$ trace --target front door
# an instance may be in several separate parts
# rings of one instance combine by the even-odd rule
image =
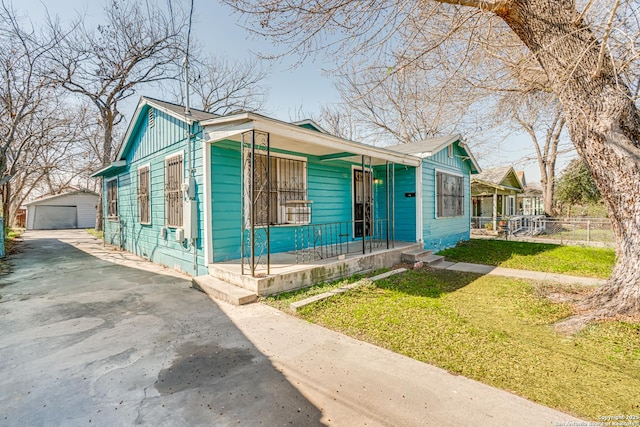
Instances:
[[[366,170],[364,175],[362,170],[353,170],[353,187],[354,231],[354,237],[363,237],[363,233],[367,236],[371,236],[372,214],[372,181],[371,172]]]

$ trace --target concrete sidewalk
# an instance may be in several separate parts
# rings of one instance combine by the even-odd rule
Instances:
[[[579,284],[593,286],[601,285],[605,283],[606,279],[583,277],[552,273],[498,267],[487,265],[460,262],[456,263],[444,261],[438,264],[431,265],[432,268],[444,269],[465,272],[469,272],[488,275],[512,277],[540,281],[550,281],[563,284]]]
[[[298,392],[322,413],[320,421],[324,425],[439,426],[551,426],[580,420],[506,392],[369,344],[320,327],[261,304],[255,304],[239,307],[215,301],[215,310],[220,310],[228,319],[271,363]],[[137,257],[130,255],[120,255],[102,247],[98,240],[92,243],[83,238],[77,240],[77,247],[88,253],[110,261],[135,267]],[[138,260],[140,266],[161,274],[176,274],[143,260]],[[261,378],[256,375],[255,382],[260,384]],[[73,245],[74,239],[63,239]],[[473,267],[460,265],[468,271]]]

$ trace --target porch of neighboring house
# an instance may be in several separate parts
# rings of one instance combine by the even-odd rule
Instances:
[[[472,178],[471,183],[472,208],[471,225],[471,233],[491,233],[504,232],[510,219],[518,214],[517,196],[524,190],[519,177],[511,166],[505,166],[486,170]]]
[[[290,125],[257,116],[254,121],[230,130],[228,123],[221,132],[207,129],[211,163],[208,167],[210,177],[216,177],[204,194],[212,194],[211,210],[208,215],[212,224],[211,248],[207,248],[209,276],[259,295],[267,295],[305,287],[358,273],[392,266],[402,261],[403,252],[421,250],[416,228],[416,168],[420,163],[420,158],[335,138],[318,129],[306,128],[292,134]]]

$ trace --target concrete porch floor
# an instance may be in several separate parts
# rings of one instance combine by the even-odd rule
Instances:
[[[403,252],[422,249],[422,243],[416,243],[396,241],[388,250],[385,242],[380,248],[373,248],[372,252],[364,254],[360,251],[356,253],[357,244],[350,243],[350,253],[340,257],[335,257],[303,263],[299,263],[300,257],[291,252],[271,254],[270,274],[267,274],[266,257],[264,257],[265,264],[256,269],[255,277],[251,276],[245,264],[245,275],[241,273],[242,266],[241,259],[212,264],[208,266],[209,275],[225,282],[241,287],[258,295],[267,295],[301,288],[351,275],[357,273],[392,266],[401,262]]]

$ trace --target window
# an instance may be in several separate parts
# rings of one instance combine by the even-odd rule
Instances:
[[[118,219],[118,182],[117,178],[106,182],[107,194],[107,218],[112,219]]]
[[[152,108],[150,108],[148,114],[148,127],[150,128],[154,126],[155,122],[155,110]]]
[[[182,227],[183,223],[183,205],[182,194],[183,172],[183,159],[182,154],[169,157],[165,159],[165,225],[172,227]]]
[[[463,177],[440,172],[436,172],[436,188],[437,210],[437,217],[451,217],[462,216],[464,212]]]
[[[151,224],[150,205],[150,167],[147,165],[138,169],[138,203],[139,221],[143,224]]]
[[[452,144],[448,146],[448,156],[449,158],[453,158],[453,144]]]
[[[311,213],[307,201],[307,163],[305,159],[299,159],[270,156],[269,185],[267,189],[267,155],[255,154],[254,194],[254,216],[256,225],[272,225],[296,223],[309,223]],[[249,166],[247,163],[245,173],[250,174]]]

